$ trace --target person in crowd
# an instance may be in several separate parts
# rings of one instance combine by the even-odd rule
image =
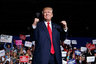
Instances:
[[[11,52],[9,51],[13,50],[13,44],[11,42],[11,45],[7,43],[6,44],[5,42],[4,47],[6,51],[7,52]]]

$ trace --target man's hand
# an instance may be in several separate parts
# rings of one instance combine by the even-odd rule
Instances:
[[[63,27],[65,30],[68,29],[66,21],[61,21],[61,22],[63,25]]]
[[[39,19],[37,18],[35,18],[33,24],[31,25],[36,26],[39,21]]]

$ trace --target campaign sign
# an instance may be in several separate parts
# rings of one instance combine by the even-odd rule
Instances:
[[[81,52],[87,51],[87,48],[85,47],[81,47]]]
[[[70,45],[71,44],[71,40],[67,39],[65,39],[64,42],[64,44]]]
[[[18,45],[22,45],[22,40],[15,40],[17,46]]]
[[[96,44],[96,40],[92,40],[93,44]]]
[[[87,43],[86,46],[88,49],[90,47],[91,43]]]
[[[20,56],[20,62],[28,62],[29,61],[29,57],[27,56]]]
[[[62,57],[66,57],[67,52],[66,51],[62,51]]]
[[[77,44],[77,41],[76,40],[72,40],[72,44]]]
[[[91,44],[89,48],[87,49],[94,50],[95,48],[95,44]]]
[[[95,56],[88,56],[87,58],[87,62],[94,62],[95,60]]]
[[[30,37],[30,35],[25,35],[26,37]]]
[[[80,57],[81,52],[79,50],[75,50],[75,55],[79,55]]]
[[[21,40],[25,40],[26,38],[26,36],[21,34],[20,33],[20,38]]]
[[[67,64],[76,64],[76,60],[74,59],[70,59],[72,60],[69,60]]]
[[[67,64],[67,61],[63,60],[62,59],[62,64]]]
[[[5,56],[5,50],[0,50],[0,57],[3,56]]]
[[[1,35],[0,38],[0,42],[3,42],[12,43],[12,40],[13,36],[7,35]]]
[[[32,42],[26,41],[25,42],[25,46],[27,47],[31,47],[32,46]]]

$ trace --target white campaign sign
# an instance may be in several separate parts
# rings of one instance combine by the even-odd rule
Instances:
[[[87,62],[94,62],[95,60],[95,56],[88,56],[87,58]]]
[[[3,42],[12,43],[12,40],[13,36],[5,35],[1,35],[0,40],[0,42]]]
[[[5,50],[0,50],[0,57],[3,56],[5,56]]]
[[[67,52],[66,51],[62,51],[62,57],[66,57]]]
[[[85,47],[81,47],[81,52],[87,51],[87,48]]]
[[[63,60],[62,61],[63,64],[67,64],[67,61]]]
[[[65,39],[64,42],[65,44],[70,45],[71,44],[71,40],[67,39]]]
[[[25,42],[25,46],[27,47],[31,47],[32,46],[32,42],[26,41]]]
[[[30,37],[30,35],[25,35],[26,37]]]
[[[72,40],[72,44],[77,44],[77,41],[76,40]]]
[[[92,40],[93,44],[96,44],[96,40]]]

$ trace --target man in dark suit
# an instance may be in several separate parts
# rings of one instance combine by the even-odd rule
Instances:
[[[50,7],[45,7],[42,12],[44,19],[44,21],[39,22],[39,19],[37,18],[35,18],[33,23],[32,26],[34,30],[33,29],[33,34],[34,34],[33,38],[36,42],[35,49],[33,56],[32,64],[62,64],[61,50],[60,47],[60,41],[64,41],[64,38],[61,38],[65,36],[63,36],[64,34],[64,30],[65,32],[68,28],[67,27],[67,23],[64,21],[61,22],[63,26],[63,28],[60,28],[62,27],[56,24],[52,23],[52,20],[51,20],[53,16],[53,9]]]

